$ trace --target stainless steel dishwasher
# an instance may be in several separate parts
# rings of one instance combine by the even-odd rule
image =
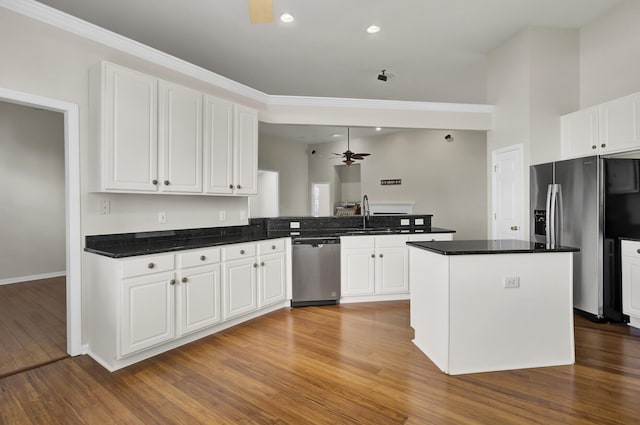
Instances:
[[[318,305],[328,305],[337,304],[340,298],[340,237],[315,238],[307,237],[292,239],[292,297],[291,306],[296,307]]]

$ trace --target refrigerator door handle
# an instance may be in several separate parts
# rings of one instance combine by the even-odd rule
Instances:
[[[553,191],[552,184],[549,184],[547,189],[546,208],[545,212],[546,216],[545,218],[546,222],[545,227],[546,245],[549,246],[551,245],[551,235],[553,231],[553,222],[551,214],[551,200]]]
[[[551,189],[550,200],[550,215],[547,219],[550,229],[550,243],[552,247],[556,245],[557,223],[556,220],[557,196],[557,186],[559,186],[555,184],[550,185]]]
[[[563,205],[562,192],[562,188],[560,184],[556,184],[556,198],[557,220],[556,225],[557,237],[555,241],[555,245],[562,245],[563,221]]]

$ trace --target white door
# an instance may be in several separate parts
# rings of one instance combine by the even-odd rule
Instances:
[[[233,104],[229,102],[210,96],[205,95],[204,104],[205,114],[204,123],[204,153],[205,175],[205,192],[216,194],[232,194],[234,188],[233,179]]]
[[[220,275],[221,269],[219,264],[211,266],[205,266],[190,270],[181,274],[178,284],[180,288],[178,304],[179,310],[179,335],[198,330],[217,323],[221,320],[220,289]]]
[[[120,357],[144,349],[175,338],[175,313],[174,302],[175,298],[174,279],[174,272],[168,272],[137,278],[126,279],[122,281],[121,296],[122,314],[120,320]]]
[[[105,64],[104,134],[106,146],[105,166],[103,184],[105,190],[150,191],[157,191],[157,171],[158,137],[157,132],[158,112],[158,80],[147,75],[109,64]]]
[[[341,257],[341,291],[343,296],[364,295],[374,295],[374,259],[375,255],[372,248],[356,248],[354,249],[343,249]]]
[[[235,193],[246,195],[253,195],[257,194],[258,143],[258,123],[257,112],[253,109],[236,105],[234,119],[234,171]]]
[[[160,175],[159,182],[160,190],[164,192],[187,193],[202,193],[202,94],[194,90],[166,82],[160,82],[160,119],[159,152]]]
[[[285,279],[285,257],[283,252],[274,254],[262,256],[259,263],[260,304],[260,307],[262,307],[279,302],[284,301],[286,296]]]
[[[226,320],[253,311],[257,309],[257,265],[255,257],[242,260],[230,261],[225,263],[225,272],[223,280],[223,318]]]
[[[493,228],[492,239],[524,239],[523,218],[523,192],[522,177],[523,173],[522,154],[522,145],[516,145],[492,151],[492,208]]]
[[[601,153],[632,149],[640,147],[640,95],[633,95],[603,104],[600,109],[599,122],[600,145]]]
[[[311,190],[312,204],[311,206],[312,216],[316,217],[323,216],[329,216],[333,215],[332,211],[330,195],[330,183],[312,183]]]
[[[408,276],[408,251],[407,247],[398,247],[394,248],[386,248],[378,249],[376,253],[375,266],[375,294],[407,293],[409,291]]]

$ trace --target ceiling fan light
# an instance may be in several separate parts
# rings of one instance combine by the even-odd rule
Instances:
[[[366,31],[368,32],[366,33],[373,34],[379,32],[381,28],[379,26],[375,25],[372,25],[368,27]]]

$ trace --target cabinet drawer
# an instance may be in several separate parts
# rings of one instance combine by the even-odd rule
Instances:
[[[341,246],[343,249],[358,248],[369,248],[373,249],[374,245],[375,237],[373,236],[346,236],[344,237],[340,237]]]
[[[247,258],[252,257],[256,255],[256,244],[252,243],[248,244],[240,244],[230,245],[223,247],[223,257],[225,261]]]
[[[258,243],[258,253],[261,255],[265,255],[270,253],[274,253],[282,251],[285,249],[285,239],[275,239],[273,240],[263,241]]]
[[[146,256],[124,261],[122,263],[122,277],[126,278],[145,275],[173,270],[174,268],[174,254],[164,254],[166,255],[150,256]]]
[[[405,247],[408,240],[408,235],[386,235],[382,236],[375,236],[375,244],[376,248],[397,247]]]
[[[183,268],[219,263],[221,259],[221,249],[218,247],[214,248],[200,250],[182,253],[178,255],[180,267]]]
[[[640,242],[630,241],[625,240],[621,241],[621,248],[622,256],[639,257],[640,257]]]
[[[453,233],[424,233],[422,234],[415,234],[409,235],[409,241],[416,242],[442,241],[453,240]]]

